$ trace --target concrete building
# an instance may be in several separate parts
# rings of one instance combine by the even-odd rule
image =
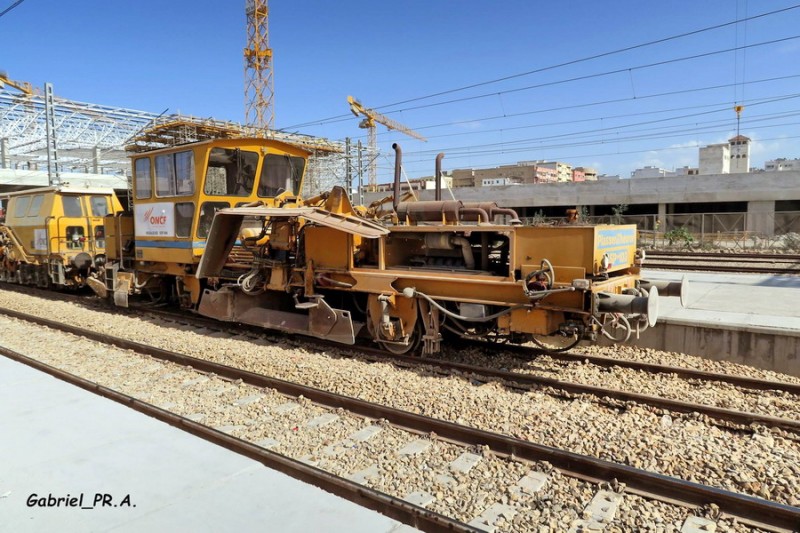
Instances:
[[[508,186],[460,188],[453,191],[456,199],[464,201],[495,201],[502,207],[515,208],[521,217],[532,217],[541,211],[547,216],[563,217],[566,209],[584,206],[594,216],[611,215],[614,207],[623,204],[627,206],[625,217],[645,217],[651,221],[657,220],[662,231],[670,229],[669,220],[674,217],[695,217],[698,221],[691,231],[701,232],[718,231],[710,223],[711,219],[723,220],[721,232],[745,232],[766,235],[800,232],[800,170],[794,171],[679,176],[648,179],[602,179],[595,183],[562,183]],[[421,191],[419,200],[433,200],[433,191]],[[379,195],[367,195],[367,203],[378,199]],[[715,216],[699,216],[710,213]]]
[[[775,160],[766,161],[764,170],[768,172],[785,171],[800,171],[800,158],[792,159],[779,158]]]
[[[557,182],[571,182],[573,178],[572,166],[564,162],[552,161],[536,161],[532,163],[539,168],[555,170],[557,174]]]
[[[666,177],[669,171],[656,167],[650,166],[646,166],[635,170],[631,173],[631,179],[650,178]]]
[[[576,167],[575,170],[583,172],[584,176],[584,181],[597,181],[598,177],[597,170],[592,167]]]
[[[730,150],[730,173],[747,173],[750,169],[750,140],[747,136],[738,135],[730,139],[729,138]]]
[[[699,150],[699,175],[726,174],[730,173],[730,143],[722,143],[701,147]]]
[[[427,177],[412,179],[400,183],[401,191],[407,191],[410,189],[415,191],[422,190],[435,190],[435,177],[431,176],[432,177]],[[393,183],[384,183],[382,184],[378,184],[376,191],[381,192],[389,192],[393,191]],[[442,177],[442,188],[445,189],[452,188],[453,177],[444,175]]]
[[[552,166],[544,166],[534,162],[527,162],[523,161],[513,165],[507,165],[486,169],[456,169],[452,171],[452,187],[473,187],[520,184],[548,183],[558,181],[559,177],[558,170]]]
[[[634,170],[631,174],[631,179],[646,178],[671,177],[679,176],[698,175],[698,169],[686,166],[677,169],[673,171],[671,171],[651,166],[646,166],[642,168]]]
[[[699,173],[699,169],[696,167],[691,167],[685,166],[676,169],[668,175],[673,176],[683,176],[696,175]]]
[[[586,181],[585,178],[585,174],[583,170],[580,170],[576,168],[572,171],[573,176],[572,177],[572,181],[575,182],[582,182]]]
[[[750,138],[740,135],[730,138],[728,143],[724,143],[705,146],[699,149],[699,174],[703,175],[737,173],[746,173],[750,172]]]

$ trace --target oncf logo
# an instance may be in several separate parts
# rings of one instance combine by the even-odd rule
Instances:
[[[152,225],[165,225],[167,221],[167,215],[153,215],[153,209],[152,207],[143,213],[143,221]]]

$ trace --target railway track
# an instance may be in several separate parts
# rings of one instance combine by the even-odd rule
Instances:
[[[647,251],[644,267],[648,269],[699,271],[742,273],[773,274],[800,274],[800,255],[755,253],[721,253],[670,251]]]
[[[566,380],[530,372],[503,370],[484,365],[465,364],[457,361],[394,355],[376,347],[360,345],[349,347],[319,339],[303,338],[303,345],[336,352],[345,357],[357,356],[368,360],[385,362],[408,368],[425,366],[445,375],[461,375],[480,382],[496,381],[510,387],[524,390],[547,389],[562,395],[578,394],[591,395],[599,402],[613,405],[626,404],[644,404],[675,413],[697,413],[722,423],[745,427],[756,424],[800,433],[800,419],[782,417],[769,414],[733,409],[677,399]],[[589,364],[608,369],[616,367],[642,372],[672,376],[704,386],[721,385],[735,387],[748,393],[755,391],[766,391],[796,396],[800,402],[800,384],[704,371],[683,367],[670,366],[569,352],[553,354],[525,346],[492,344],[476,341],[468,344],[496,355],[507,353],[530,361],[543,356],[556,360]],[[204,328],[216,334],[231,335],[241,334],[258,336],[263,335],[264,331],[251,326],[222,323],[206,318],[161,308],[133,308],[131,312],[149,314],[174,323]],[[0,308],[0,313],[26,320],[38,318]],[[558,372],[559,368],[553,368],[551,372]],[[71,300],[71,295],[61,295]]]
[[[793,507],[674,478],[498,434],[392,408],[277,379],[108,335],[29,316],[25,321],[116,347],[180,366],[184,372],[201,373],[202,378],[185,380],[183,375],[176,377],[183,386],[198,387],[213,377],[254,387],[262,397],[272,390],[293,400],[272,400],[271,416],[284,415],[302,411],[301,406],[308,401],[327,412],[310,420],[297,419],[295,428],[323,425],[321,418],[333,422],[339,418],[355,417],[369,424],[357,433],[370,436],[360,440],[355,434],[333,445],[322,442],[316,445],[318,451],[292,459],[231,435],[232,428],[213,429],[197,422],[195,417],[180,416],[107,386],[102,386],[8,349],[0,350],[7,356],[124,404],[299,478],[427,531],[493,531],[496,524],[508,524],[517,514],[521,516],[530,511],[532,517],[541,515],[541,499],[535,505],[528,499],[551,485],[567,483],[575,493],[586,494],[588,490],[593,496],[581,500],[582,511],[569,525],[575,532],[596,522],[603,525],[613,522],[615,513],[629,499],[639,497],[705,510],[711,504],[723,514],[700,517],[687,510],[682,511],[685,518],[684,527],[694,526],[706,530],[712,529],[717,518],[731,518],[743,523],[776,531],[790,531],[800,526],[800,508]],[[373,478],[392,472],[393,468],[383,468],[379,458],[368,459],[375,462],[344,479],[327,471],[336,468],[320,457],[349,453],[355,443],[371,440],[377,432],[390,430],[408,433],[401,440],[408,442],[393,456],[422,456],[430,450],[453,459],[431,473],[448,492],[452,483],[468,483],[470,471],[481,461],[497,461],[517,476],[518,481],[510,490],[513,503],[481,501],[482,511],[469,522],[455,520],[426,508],[440,499],[423,488],[404,495],[391,495],[369,488],[374,484],[388,486]],[[250,395],[239,400],[236,405],[247,405],[262,400]],[[579,504],[563,502],[548,502],[562,506]],[[484,484],[490,481],[483,476],[477,483]],[[490,453],[474,453],[480,449]]]
[[[304,339],[304,344],[336,351],[345,356],[350,354],[374,361],[379,361],[409,368],[424,366],[434,368],[445,375],[463,375],[479,381],[498,381],[510,387],[526,390],[548,388],[568,394],[586,394],[594,396],[600,400],[643,404],[678,413],[699,413],[715,420],[727,422],[741,426],[756,424],[800,432],[800,420],[724,408],[650,395],[568,381],[540,375],[491,368],[486,366],[474,365],[440,359],[399,356],[374,347],[360,345],[344,349],[340,344],[317,339]],[[622,360],[598,356],[563,353],[546,355],[556,359],[588,362],[606,368],[616,366],[654,373],[674,375],[707,383],[722,383],[750,390],[777,391],[795,395],[800,399],[800,384],[791,383],[709,372],[685,368]],[[222,325],[217,322],[163,310],[148,310],[147,312],[178,323],[193,324],[213,331],[253,333],[254,328],[247,326]],[[487,349],[507,351],[528,358],[540,356],[543,352],[523,346],[505,345],[501,347],[480,342],[472,344]]]

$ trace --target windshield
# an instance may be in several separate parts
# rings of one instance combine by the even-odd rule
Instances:
[[[297,157],[286,155],[267,154],[264,160],[260,177],[258,189],[258,197],[273,197],[287,191],[294,195],[298,195],[305,165],[305,159],[301,157]]]

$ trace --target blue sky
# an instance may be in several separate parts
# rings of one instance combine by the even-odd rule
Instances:
[[[436,152],[445,151],[445,169],[494,166],[523,160],[556,159],[624,176],[644,164],[669,168],[697,165],[697,146],[723,141],[737,132],[733,102],[745,103],[740,132],[754,139],[752,165],[761,167],[765,159],[800,155],[800,8],[662,43],[395,106],[390,104],[530,71],[795,6],[791,1],[720,0],[652,2],[633,1],[505,2],[425,0],[391,2],[353,1],[271,0],[270,5],[270,44],[273,49],[276,127],[334,138],[367,139],[345,103],[349,93],[430,138],[423,143],[379,127],[379,182],[391,179],[391,142],[402,143],[409,176],[431,175]],[[26,0],[0,19],[0,66],[11,78],[39,85],[52,81],[57,95],[75,100],[159,112],[167,108],[172,112],[237,121],[244,120],[242,50],[245,44],[244,0],[141,0],[134,2],[87,0]],[[749,48],[688,60],[680,59],[738,47]],[[0,11],[12,4],[12,0],[0,0]],[[444,105],[441,101],[476,97]]]

